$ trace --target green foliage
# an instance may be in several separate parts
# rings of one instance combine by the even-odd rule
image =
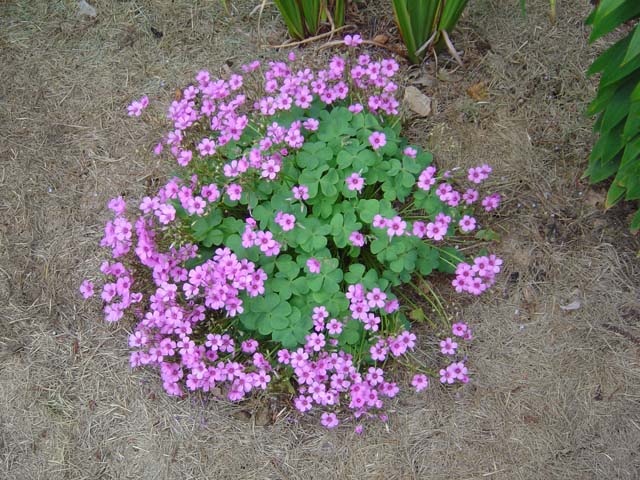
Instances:
[[[438,45],[442,43],[443,36],[452,31],[459,19],[469,0],[423,0],[419,1],[409,0],[392,0],[396,21],[407,50],[410,61],[414,63],[420,63],[424,57],[430,45]]]
[[[621,200],[640,200],[640,24],[636,23],[626,36],[617,42],[597,58],[588,70],[588,75],[601,73],[597,95],[588,108],[588,114],[597,116],[593,130],[600,134],[589,158],[589,165],[585,175],[589,177],[591,182],[596,183],[614,176],[606,198],[606,208],[611,207]],[[640,3],[636,0],[602,0],[587,19],[587,23],[593,27],[589,42],[594,41],[628,21],[640,18]],[[640,210],[633,217],[631,229],[637,231],[640,227]]]
[[[377,214],[387,219],[416,212],[431,220],[442,211],[458,220],[463,212],[442,204],[433,189],[428,192],[414,188],[420,173],[431,164],[432,155],[419,151],[414,159],[401,153],[406,141],[400,138],[393,129],[384,126],[376,116],[366,112],[354,114],[343,106],[319,113],[320,126],[316,132],[309,132],[302,149],[292,151],[283,164],[282,174],[276,181],[268,182],[257,176],[244,185],[244,192],[253,192],[232,205],[213,209],[189,223],[190,236],[201,246],[200,255],[190,266],[207,261],[216,247],[228,246],[239,258],[248,258],[268,275],[264,295],[253,298],[243,297],[244,312],[238,316],[242,327],[255,338],[277,342],[290,349],[302,344],[311,327],[312,307],[323,305],[334,319],[350,317],[349,302],[344,295],[348,285],[360,283],[367,289],[379,288],[385,290],[409,281],[413,274],[429,275],[435,270],[451,273],[464,257],[454,248],[438,248],[413,235],[389,236],[386,228],[376,228],[371,225]],[[241,240],[249,207],[259,229],[271,231],[283,248],[278,256],[266,256],[255,246],[243,249]],[[340,348],[350,352],[368,351],[361,321],[349,321],[338,338]],[[347,188],[346,179],[357,171],[365,180],[364,191],[358,193]],[[295,228],[286,232],[274,220],[279,212],[295,216]],[[368,138],[375,131],[386,133],[386,145],[377,151],[372,150]],[[292,200],[292,186],[305,185],[310,197],[304,202]],[[349,238],[353,232],[361,232],[367,240],[363,247],[353,246]],[[306,262],[312,258],[320,263],[320,273],[311,273]],[[287,112],[273,116],[273,121],[285,126]],[[239,207],[243,213],[234,216]]]
[[[323,21],[330,16],[334,25],[339,28],[344,23],[345,0],[273,0],[279,10],[284,20],[290,35],[294,38],[300,40],[317,34]]]

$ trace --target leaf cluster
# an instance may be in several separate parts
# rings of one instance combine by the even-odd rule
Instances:
[[[636,23],[626,36],[617,42],[597,58],[588,70],[589,76],[600,72],[601,76],[596,97],[589,106],[588,113],[597,116],[593,130],[600,135],[589,157],[589,165],[585,174],[593,184],[614,177],[606,197],[606,208],[611,207],[622,199],[629,200],[640,200],[640,24]],[[636,0],[602,0],[586,21],[592,28],[590,43],[620,27],[623,23],[640,18],[640,3]],[[631,228],[634,232],[640,229],[640,209],[632,219]]]
[[[349,303],[344,294],[348,285],[360,283],[368,290],[378,287],[384,290],[410,280],[413,274],[429,275],[435,270],[452,272],[463,257],[454,248],[437,249],[415,236],[388,236],[386,229],[374,228],[371,223],[377,214],[389,219],[402,214],[405,208],[419,209],[426,221],[443,211],[456,217],[456,211],[444,205],[434,192],[414,191],[417,177],[432,161],[431,153],[419,152],[414,159],[402,153],[406,143],[394,128],[383,125],[378,117],[364,112],[354,114],[344,107],[336,107],[330,110],[318,110],[312,113],[320,121],[318,131],[309,132],[302,148],[285,157],[278,178],[269,182],[255,176],[245,178],[244,192],[239,202],[224,201],[190,224],[191,237],[201,246],[197,263],[211,257],[216,246],[230,247],[239,258],[248,258],[268,274],[264,296],[243,299],[245,311],[239,317],[241,327],[257,338],[272,340],[289,349],[302,344],[311,330],[313,308],[322,304],[333,316],[343,321],[350,316]],[[264,256],[257,247],[242,248],[241,237],[249,214],[256,222],[259,230],[272,232],[283,248],[277,257]],[[337,336],[339,347],[347,351],[368,350],[369,344],[360,321],[346,321],[343,333]],[[286,232],[274,221],[279,211],[296,216],[295,228]],[[354,171],[365,179],[365,187],[361,193],[347,189],[346,180]],[[386,145],[375,152],[369,144],[369,136],[376,131],[385,133]],[[311,112],[293,111],[274,119],[283,126]],[[303,202],[293,199],[292,186],[303,185],[308,188],[309,198]],[[360,232],[367,238],[364,247],[353,246],[349,240],[352,232]],[[306,262],[313,258],[320,262],[320,273],[310,273]],[[384,325],[390,328],[407,319],[402,314]]]

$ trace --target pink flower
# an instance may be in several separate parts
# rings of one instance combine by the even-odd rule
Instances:
[[[356,103],[349,106],[348,109],[350,112],[355,114],[359,113],[364,109],[363,105],[359,103]]]
[[[193,152],[190,150],[181,150],[178,155],[177,160],[178,164],[186,167],[191,161],[193,156]]]
[[[417,155],[417,150],[411,147],[406,147],[403,152],[404,155],[408,157],[413,158],[415,159]]]
[[[291,356],[289,351],[285,349],[282,349],[277,352],[278,358],[278,362],[284,364],[289,364],[290,362]]]
[[[415,388],[418,393],[428,387],[428,378],[423,374],[416,374],[413,378],[411,383],[414,388]]]
[[[368,137],[369,142],[374,150],[378,150],[380,148],[384,147],[386,144],[386,137],[384,133],[380,132],[374,132]]]
[[[329,314],[325,307],[323,306],[313,307],[313,311],[312,318],[314,320],[318,320],[322,321],[327,318],[328,318]]]
[[[417,183],[418,187],[425,191],[429,191],[431,187],[436,183],[435,175],[436,171],[436,167],[430,166],[423,170],[420,175]]]
[[[413,227],[412,234],[417,237],[419,238],[423,238],[426,234],[427,230],[427,227],[425,223],[420,221],[415,221],[413,225]]]
[[[427,237],[435,241],[439,241],[443,239],[446,233],[447,229],[438,223],[433,223],[431,222],[427,224],[427,229],[426,233]]]
[[[315,131],[318,129],[319,125],[319,121],[315,119],[311,118],[310,118],[303,122],[303,127],[308,130],[311,131]]]
[[[304,185],[298,185],[300,186],[295,186],[292,188],[292,192],[294,196],[295,199],[301,200],[305,200],[309,199],[308,187]]]
[[[479,197],[479,193],[475,190],[470,188],[466,190],[462,197],[462,198],[468,206],[469,205],[473,204]]]
[[[321,268],[321,264],[320,263],[317,259],[313,258],[309,258],[306,263],[306,265],[310,273],[316,273],[314,274],[320,273]]]
[[[479,184],[484,180],[484,177],[480,169],[472,168],[471,167],[468,171],[468,180],[474,183]]]
[[[128,115],[131,116],[140,116],[142,112],[148,105],[148,96],[144,96],[139,100],[135,100],[127,107]]]
[[[375,228],[379,228],[383,229],[388,227],[389,221],[377,213],[373,218],[372,226]]]
[[[311,397],[310,396],[300,395],[294,400],[294,404],[296,409],[303,413],[308,411],[311,410],[313,401]]]
[[[252,339],[248,339],[248,340],[242,342],[241,347],[242,352],[249,354],[250,354],[254,353],[257,349],[259,344],[256,340]]]
[[[446,355],[454,355],[458,346],[458,344],[449,337],[445,338],[447,339],[441,341],[440,344],[441,352]]]
[[[463,337],[468,328],[467,324],[463,322],[459,322],[452,325],[452,332],[455,336],[462,337]]]
[[[82,295],[86,300],[94,295],[94,283],[89,280],[85,279],[82,283],[79,289]]]
[[[455,381],[455,375],[448,369],[442,369],[439,371],[440,377],[440,382],[442,383],[453,384]]]
[[[368,303],[371,308],[384,308],[387,295],[378,288],[376,287],[370,292],[366,295]]]
[[[339,425],[339,421],[335,413],[328,413],[326,412],[321,415],[321,424],[327,428],[330,429],[337,427]]]
[[[208,138],[204,138],[197,146],[199,152],[202,157],[215,154],[216,150],[216,145],[214,141]]]
[[[345,45],[352,47],[356,47],[362,43],[362,39],[360,35],[359,34],[355,34],[353,35],[347,35],[344,37],[344,41]]]
[[[295,227],[296,219],[294,215],[288,214],[282,212],[278,212],[275,218],[275,222],[285,231],[290,231]]]
[[[479,184],[483,181],[488,178],[492,170],[490,166],[486,164],[475,168],[470,168],[468,171],[468,180],[474,183]]]
[[[493,194],[486,197],[482,200],[482,206],[486,209],[484,210],[488,212],[498,208],[501,199],[500,194],[495,193],[497,194]]]
[[[402,220],[400,216],[396,216],[387,222],[387,233],[389,237],[397,236],[401,236],[404,232],[406,227],[406,222]]]
[[[384,75],[388,77],[392,77],[399,69],[399,65],[395,60],[391,59],[383,59],[380,63],[381,71]]]
[[[108,208],[113,211],[116,215],[120,215],[124,214],[126,208],[126,204],[122,196],[119,196],[119,197],[111,199],[108,203]]]
[[[242,188],[240,185],[236,184],[231,184],[227,186],[227,196],[228,194],[230,200],[235,201],[239,201],[241,198],[242,192]]]
[[[280,245],[274,238],[273,240],[273,235],[270,231],[264,232],[260,231],[256,233],[255,246],[259,246],[260,250],[268,256],[273,256],[278,254]]]
[[[388,350],[384,345],[379,343],[370,347],[370,353],[373,360],[378,361],[384,361],[386,358],[388,351]]]
[[[360,247],[364,246],[365,242],[364,236],[359,232],[355,231],[350,234],[349,240],[353,246],[358,247]]]
[[[262,163],[261,167],[262,169],[261,176],[270,180],[274,180],[276,178],[277,174],[280,170],[280,166],[273,158]]]
[[[398,310],[399,308],[399,303],[397,299],[393,299],[387,301],[384,308],[386,313],[390,314]]]
[[[455,362],[447,367],[447,371],[451,373],[455,379],[462,381],[463,383],[467,383],[468,380],[467,375],[468,371],[466,367],[463,362]]]
[[[476,219],[468,215],[464,215],[462,219],[459,222],[459,226],[462,232],[467,233],[468,233],[474,230],[476,226]]]
[[[361,192],[364,185],[364,179],[357,173],[353,173],[345,180],[348,190]]]
[[[337,320],[338,319],[332,318],[327,325],[327,330],[330,335],[338,335],[342,332],[343,326],[343,324]]]
[[[310,350],[317,352],[321,350],[325,345],[326,343],[324,335],[320,333],[320,334],[316,333],[312,333],[305,337],[306,343],[306,347]]]

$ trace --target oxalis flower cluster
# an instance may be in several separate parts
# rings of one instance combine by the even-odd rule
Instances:
[[[499,207],[499,194],[480,195],[479,186],[491,175],[491,166],[481,165],[465,172],[436,170],[429,153],[409,144],[399,133],[397,89],[394,77],[399,68],[394,59],[373,60],[369,55],[355,53],[359,36],[345,38],[346,54],[334,56],[324,69],[315,70],[297,61],[293,53],[286,62],[250,62],[241,71],[220,79],[203,70],[169,107],[168,116],[172,126],[153,150],[156,155],[166,154],[176,162],[179,173],[132,210],[121,196],[108,202],[114,217],[106,223],[101,246],[110,249],[112,259],[102,263],[104,315],[109,323],[132,317],[137,320],[129,339],[131,367],[150,366],[158,369],[167,394],[181,396],[200,389],[238,402],[257,390],[290,391],[293,406],[301,413],[316,413],[328,429],[353,419],[360,434],[364,418],[386,419],[383,402],[398,395],[403,382],[388,368],[397,363],[413,371],[411,386],[420,393],[434,380],[446,384],[469,382],[464,345],[472,339],[471,328],[462,321],[439,331],[442,369],[417,364],[414,352],[417,340],[406,313],[417,307],[406,293],[416,276],[424,278],[436,272],[455,275],[452,284],[457,292],[478,295],[490,288],[500,270],[502,260],[487,252],[470,259],[446,243],[452,238],[462,241],[481,229],[473,211],[478,204],[487,213]],[[145,96],[128,107],[129,116],[141,116],[149,101]],[[80,289],[85,299],[94,295],[94,283],[85,279]]]

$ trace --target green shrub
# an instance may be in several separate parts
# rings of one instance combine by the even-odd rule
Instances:
[[[601,73],[597,95],[588,108],[588,115],[598,115],[593,130],[600,135],[590,155],[588,168],[585,174],[593,184],[614,176],[606,198],[606,208],[611,207],[621,200],[640,200],[640,29],[637,22],[626,36],[617,42],[597,58],[588,70],[587,75]],[[602,0],[587,19],[587,24],[592,25],[592,31],[589,41],[593,42],[627,22],[638,19],[640,15],[640,0]],[[631,225],[632,232],[640,229],[640,210],[633,217]]]
[[[407,0],[393,0],[393,8],[397,24],[404,42],[407,48],[409,60],[414,63],[419,63],[424,59],[429,47],[433,45],[438,46],[448,41],[448,33],[454,28],[469,0],[425,0],[421,1]],[[448,48],[452,49],[449,42]]]
[[[344,21],[345,0],[273,0],[282,15],[290,35],[296,39],[303,39],[317,34],[322,22],[330,17],[335,27],[341,27]]]

